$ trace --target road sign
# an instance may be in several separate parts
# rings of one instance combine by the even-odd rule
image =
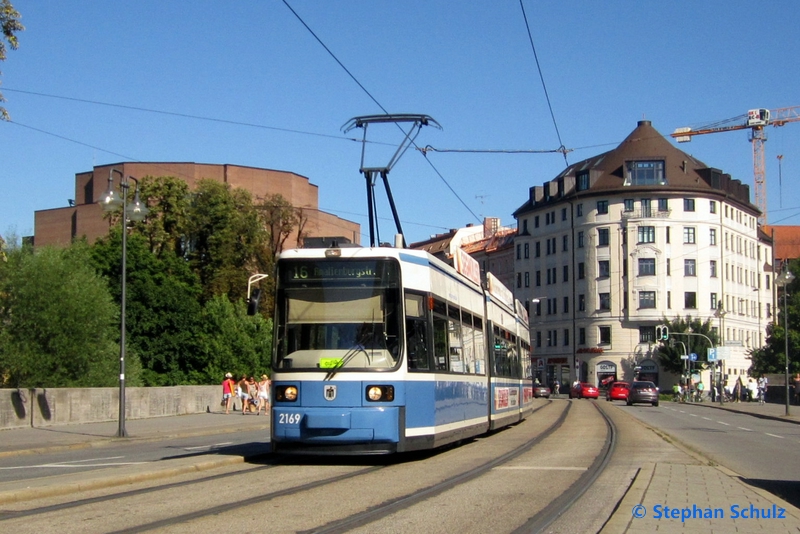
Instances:
[[[708,349],[707,350],[707,360],[710,362],[718,360],[717,349],[713,348],[710,348]]]
[[[697,357],[698,358],[696,353],[691,353],[689,356],[690,361],[697,361]]]

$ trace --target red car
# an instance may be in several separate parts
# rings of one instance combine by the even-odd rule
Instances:
[[[606,401],[621,400],[627,401],[630,389],[630,383],[624,382],[613,382],[607,391],[606,397]]]
[[[570,391],[570,398],[592,398],[597,399],[599,395],[599,391],[597,387],[591,384],[587,383],[574,384]]]

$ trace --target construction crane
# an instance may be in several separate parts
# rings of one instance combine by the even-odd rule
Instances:
[[[782,126],[790,122],[800,121],[800,106],[795,106],[770,110],[762,108],[749,110],[746,114],[696,128],[685,127],[676,129],[671,135],[678,143],[691,141],[693,136],[698,135],[747,129],[751,130],[750,140],[752,144],[754,168],[755,203],[761,212],[758,221],[760,225],[766,225],[767,206],[766,183],[766,171],[764,146],[767,136],[764,129],[766,125]]]

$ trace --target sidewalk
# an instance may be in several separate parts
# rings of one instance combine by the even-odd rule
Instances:
[[[120,440],[159,440],[183,437],[222,434],[233,432],[263,429],[268,437],[269,417],[251,414],[214,412],[189,415],[130,420],[126,420],[125,425],[128,438],[116,438],[119,426],[117,421],[71,425],[63,425],[35,428],[31,427],[5,430],[0,431],[0,457],[5,457],[70,449],[98,447]]]
[[[655,463],[644,464],[619,505],[601,532],[611,534],[623,533],[634,534],[655,532],[676,533],[758,532],[800,532],[800,509],[764,490],[744,483],[738,474],[718,465],[709,465],[708,460],[691,452],[701,463],[694,465]],[[703,402],[696,405],[714,409],[721,409],[754,416],[800,424],[800,406],[790,406],[790,417],[785,416],[785,405],[749,403],[717,403]]]

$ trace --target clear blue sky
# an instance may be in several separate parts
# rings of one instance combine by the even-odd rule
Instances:
[[[20,46],[0,66],[3,95],[13,123],[0,123],[0,234],[32,235],[35,211],[65,206],[74,193],[74,175],[96,165],[124,161],[186,161],[254,166],[296,172],[320,187],[320,208],[360,223],[367,234],[365,187],[359,170],[361,146],[340,131],[351,117],[383,112],[280,0],[166,2],[162,0],[45,2],[13,0],[27,29],[19,35]],[[664,136],[681,126],[697,126],[743,114],[750,108],[800,106],[800,39],[791,21],[797,21],[800,3],[793,1],[543,1],[523,0],[561,141],[554,127],[518,0],[475,1],[429,0],[287,0],[292,7],[357,80],[388,112],[429,114],[444,127],[423,129],[416,143],[446,149],[556,149],[563,142],[571,164],[615,147],[644,117]],[[477,220],[474,216],[500,216],[504,225],[514,224],[511,213],[525,201],[529,187],[554,178],[566,165],[561,154],[493,154],[429,153],[427,157],[442,177],[412,148],[393,169],[389,177],[409,242]],[[777,224],[799,224],[800,122],[766,130],[768,221]],[[679,148],[753,187],[752,153],[746,130],[698,137]],[[378,166],[389,162],[386,145],[370,145],[367,164]],[[372,141],[400,142],[395,128],[370,128]],[[783,154],[781,189],[776,155]],[[386,238],[393,232],[388,221],[380,230]]]

